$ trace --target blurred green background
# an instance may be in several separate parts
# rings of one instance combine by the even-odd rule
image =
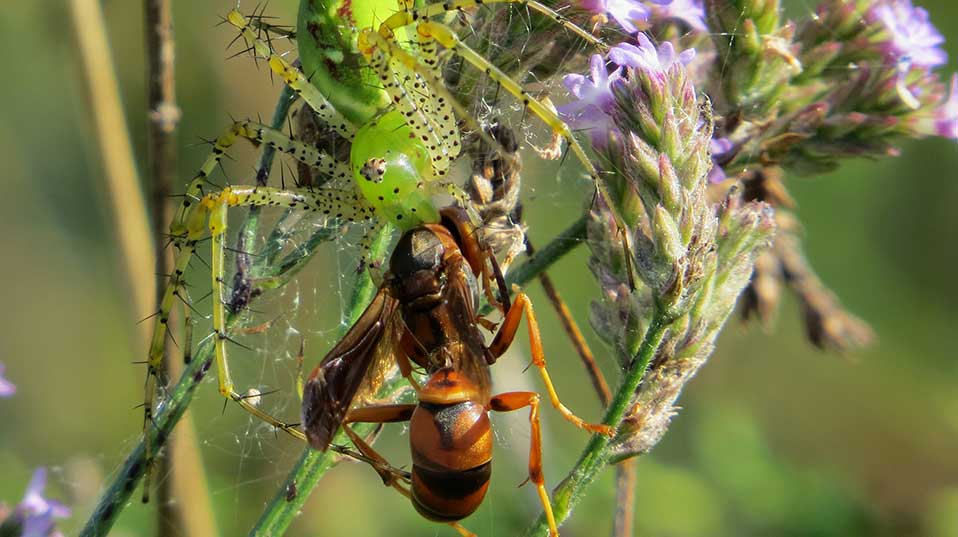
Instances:
[[[805,341],[795,301],[787,297],[774,330],[767,332],[732,321],[720,340],[717,353],[680,399],[682,410],[662,444],[638,463],[637,534],[653,536],[795,535],[958,536],[958,279],[954,276],[958,259],[958,146],[942,139],[903,143],[903,158],[850,163],[829,177],[789,181],[806,228],[808,255],[822,277],[852,310],[870,322],[880,337],[871,348],[843,357],[819,353]],[[0,49],[7,51],[0,93],[0,258],[0,358],[20,392],[0,402],[0,500],[18,502],[35,466],[52,468],[50,493],[74,507],[73,517],[60,526],[71,535],[87,517],[98,490],[138,440],[143,367],[130,364],[147,354],[137,321],[150,312],[135,309],[117,245],[117,230],[103,176],[68,7],[57,1],[6,3],[0,15]],[[176,31],[181,189],[206,155],[199,137],[214,137],[234,117],[269,116],[280,86],[245,58],[224,61],[232,31],[214,24],[235,2],[174,2]],[[224,535],[245,534],[280,483],[300,447],[223,404],[210,377],[192,406],[217,524]],[[239,384],[279,389],[269,407],[293,419],[297,405],[292,391],[293,357],[301,332],[307,341],[307,366],[316,362],[333,341],[346,278],[355,261],[328,244],[318,262],[283,296],[263,306],[264,321],[278,310],[285,316],[255,345],[257,353],[235,353]],[[289,535],[454,535],[450,529],[426,522],[367,468],[353,464],[334,469],[318,487]],[[492,495],[466,525],[484,537],[515,534],[540,511],[532,487],[515,488],[524,478],[528,432],[524,415],[497,418],[498,454]],[[103,3],[139,172],[145,173],[145,75],[141,2],[113,0]],[[566,180],[557,189],[553,173],[526,173],[525,201],[532,239],[542,245],[568,223],[555,216],[576,214],[587,186]],[[600,408],[537,284],[529,286],[547,334],[546,349],[560,394],[584,417],[598,417]],[[587,439],[545,409],[546,479],[551,486],[567,471]],[[613,498],[610,470],[563,529],[563,536],[607,535]],[[582,247],[551,272],[582,324],[596,290],[585,266],[586,250]],[[538,386],[522,346],[493,370],[499,390]],[[952,71],[958,55],[958,4],[950,0],[921,0],[947,38]],[[119,536],[151,534],[155,509],[135,502],[125,510],[112,533]],[[402,426],[389,426],[379,445],[396,464],[408,463]],[[227,167],[233,177],[248,177],[252,151],[244,147]],[[273,0],[267,12],[293,23],[296,2]],[[614,379],[615,361],[587,329],[605,373]],[[812,1],[787,3],[793,16],[810,11]],[[206,283],[200,264],[193,279]]]

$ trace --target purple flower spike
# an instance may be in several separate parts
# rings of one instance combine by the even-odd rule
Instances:
[[[0,362],[0,397],[10,397],[16,393],[16,386],[11,382],[3,377],[5,369],[4,363]]]
[[[564,86],[578,99],[556,108],[561,116],[573,129],[585,131],[590,134],[593,145],[599,148],[604,148],[609,132],[612,128],[610,113],[615,104],[610,84],[621,77],[621,68],[608,75],[604,59],[597,54],[590,58],[590,78],[579,74],[568,74],[563,78]]]
[[[580,0],[579,4],[581,8],[591,12],[598,17],[611,17],[628,33],[636,33],[639,29],[637,25],[647,21],[652,13],[651,9],[647,4],[651,3],[659,5],[667,5],[673,0],[648,0],[644,2],[639,0]]]
[[[888,35],[888,40],[880,43],[882,50],[893,63],[904,57],[913,65],[921,67],[935,67],[947,63],[947,54],[938,47],[944,42],[944,38],[929,20],[928,12],[922,8],[913,6],[910,0],[882,0],[871,7],[865,17],[871,22],[883,25]]]
[[[664,42],[657,48],[645,34],[639,33],[638,38],[639,47],[628,43],[622,43],[612,48],[609,52],[609,59],[620,66],[625,66],[653,73],[666,74],[670,67],[677,62],[686,65],[694,58],[695,49],[688,49],[677,55],[673,46],[670,42]]]
[[[671,19],[681,21],[693,30],[703,32],[707,30],[703,5],[701,0],[674,0],[667,5],[659,6],[652,6],[652,17],[656,20],[660,20]]]
[[[47,474],[46,469],[42,467],[36,470],[27,488],[24,498],[16,508],[12,516],[17,517],[21,531],[21,537],[52,537],[63,536],[60,532],[55,529],[55,519],[68,517],[71,513],[69,509],[59,502],[44,497],[43,493],[46,483]]]

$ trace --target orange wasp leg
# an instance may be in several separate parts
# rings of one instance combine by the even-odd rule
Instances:
[[[389,462],[362,439],[348,424],[353,423],[386,423],[408,421],[417,405],[412,404],[392,404],[390,405],[379,405],[357,408],[350,411],[343,421],[343,431],[361,453],[371,461],[371,465],[380,476],[386,486],[391,486],[395,488],[398,484],[397,475],[404,478],[403,473],[393,467]]]
[[[489,348],[492,355],[496,358],[500,357],[511,345],[517,332],[523,313],[526,315],[530,345],[533,363],[538,369],[543,380],[552,405],[562,414],[565,419],[578,427],[593,433],[599,433],[610,436],[615,432],[608,425],[588,423],[577,416],[560,401],[546,367],[546,362],[543,350],[541,336],[536,317],[530,301],[524,293],[518,290],[511,308],[507,311],[500,328]]]
[[[539,414],[540,395],[534,392],[507,392],[493,397],[489,404],[489,409],[498,412],[506,412],[518,410],[527,406],[530,408],[529,418],[531,429],[530,448],[528,468],[529,479],[535,485],[547,519],[551,537],[559,536],[553,513],[549,496],[545,487],[542,469],[542,453]],[[518,296],[516,302],[519,302]]]
[[[411,492],[399,482],[408,480],[406,474],[392,466],[389,462],[349,427],[348,423],[387,423],[409,421],[417,405],[413,404],[394,404],[392,405],[380,405],[356,408],[350,411],[345,418],[343,426],[344,431],[359,451],[366,457],[372,461],[371,465],[383,480],[384,484],[393,488],[411,500]],[[449,521],[448,525],[453,528],[463,537],[478,537],[458,523]]]

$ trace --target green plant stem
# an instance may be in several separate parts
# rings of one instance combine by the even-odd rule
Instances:
[[[295,517],[302,509],[310,494],[324,474],[335,464],[338,454],[331,450],[320,452],[307,446],[299,460],[288,475],[284,485],[279,488],[256,524],[250,532],[250,536],[267,536],[282,535]],[[367,270],[358,274],[351,298],[346,310],[347,323],[343,331],[347,330],[359,317],[373,298],[378,288]],[[384,259],[392,236],[393,227],[387,224],[373,241],[370,253],[370,259],[375,261]],[[375,428],[376,424],[358,424],[352,428],[361,436],[368,436]],[[346,436],[340,431],[333,439],[334,444],[348,444]],[[387,383],[386,390],[391,385]]]
[[[184,369],[180,378],[170,393],[169,398],[159,405],[155,413],[154,426],[148,429],[150,444],[156,452],[162,448],[174,427],[186,410],[192,399],[196,389],[200,385],[214,358],[214,340],[208,337],[199,346],[193,360]],[[93,537],[106,535],[124,507],[129,503],[129,499],[144,474],[146,454],[144,440],[142,439],[127,458],[121,469],[114,477],[106,491],[101,495],[96,507],[79,535],[83,537]],[[227,329],[232,329],[240,318],[231,314],[227,319]]]
[[[599,473],[608,463],[608,449],[613,439],[597,433],[591,439],[577,463],[565,478],[553,492],[552,504],[556,522],[561,525],[569,516],[589,485],[593,482]],[[669,325],[664,314],[657,311],[654,316],[631,366],[619,387],[606,413],[603,422],[617,430],[632,402],[637,389],[650,363],[656,355],[665,333]],[[549,528],[544,516],[542,514],[526,533],[527,536],[540,536],[548,534]]]
[[[536,250],[535,254],[526,262],[509,272],[507,280],[508,284],[524,285],[541,273],[563,256],[584,242],[586,235],[586,227],[589,215],[583,215],[541,249]]]

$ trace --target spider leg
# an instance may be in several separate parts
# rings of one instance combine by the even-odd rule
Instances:
[[[380,80],[391,102],[402,115],[416,137],[422,141],[430,155],[433,171],[437,178],[445,176],[453,159],[458,155],[460,143],[458,130],[452,108],[447,98],[434,92],[425,77],[388,54],[381,48],[376,47],[368,50],[367,56],[371,68]],[[430,70],[430,77],[435,77]]]
[[[406,9],[402,9],[389,17],[380,25],[379,33],[386,38],[396,29],[449,12],[463,10],[488,4],[499,3],[514,4],[531,8],[554,21],[583,39],[600,50],[607,48],[604,42],[570,21],[554,10],[535,0],[453,0],[431,4],[415,9],[411,9],[412,4],[406,0],[400,0],[406,5]]]
[[[225,240],[228,227],[227,214],[230,207],[252,207],[279,206],[291,209],[316,212],[344,222],[356,222],[370,217],[370,209],[357,194],[331,189],[314,190],[310,189],[286,190],[270,187],[245,186],[226,188],[203,198],[192,224],[199,227],[205,217],[208,221],[208,226],[211,237],[211,266],[213,297],[213,322],[215,357],[220,395],[235,402],[248,413],[301,440],[305,440],[304,434],[297,428],[261,410],[246,397],[238,391],[230,373],[227,352],[227,343],[231,341],[231,335],[226,331],[227,301],[224,282]]]
[[[351,140],[355,132],[356,128],[342,115],[335,108],[309,80],[305,74],[282,57],[274,52],[268,44],[258,37],[251,27],[251,21],[235,9],[228,13],[227,21],[239,30],[256,57],[267,60],[271,70],[282,78],[287,85],[302,98],[317,115],[344,137]]]
[[[603,199],[620,231],[620,238],[628,259],[632,259],[631,248],[625,225],[617,208],[597,170],[590,160],[583,147],[574,136],[569,126],[558,115],[549,102],[543,102],[532,97],[516,82],[479,54],[460,41],[457,35],[447,26],[431,21],[424,21],[417,26],[418,31],[434,36],[439,43],[463,57],[468,62],[480,69],[489,77],[521,101],[522,105],[526,107],[544,122],[558,135],[565,139],[575,155],[583,164],[593,183],[597,195]],[[634,288],[636,280],[630,263],[628,269],[630,285]]]

